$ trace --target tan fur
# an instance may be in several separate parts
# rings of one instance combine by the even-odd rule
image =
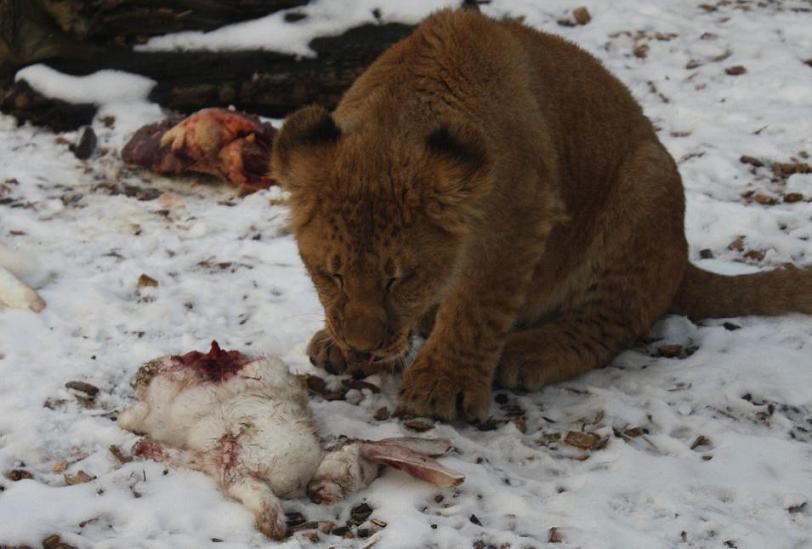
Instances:
[[[481,420],[488,413],[492,384],[533,390],[604,364],[628,344],[647,333],[652,323],[673,305],[687,315],[777,314],[793,309],[812,312],[812,278],[807,271],[790,271],[743,277],[718,277],[688,266],[683,226],[684,194],[677,168],[627,89],[588,54],[564,40],[512,22],[497,22],[473,12],[443,12],[431,16],[409,37],[385,52],[351,87],[332,116],[319,107],[304,108],[287,119],[273,150],[274,175],[291,193],[294,228],[300,251],[326,312],[326,329],[315,335],[309,350],[312,360],[340,371],[356,360],[385,363],[403,354],[413,333],[434,327],[413,365],[404,374],[401,407],[410,413]],[[795,303],[790,290],[803,281],[803,292]]]

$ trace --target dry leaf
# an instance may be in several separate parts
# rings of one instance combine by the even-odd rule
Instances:
[[[149,276],[145,274],[141,274],[138,280],[137,286],[140,288],[149,287],[158,287],[158,281]]]
[[[64,479],[67,485],[71,486],[74,485],[86,483],[96,479],[96,477],[88,474],[85,471],[81,470],[73,475],[68,474],[64,474]]]
[[[594,434],[574,431],[569,431],[564,440],[565,443],[571,446],[586,450],[590,450],[596,447],[600,441],[600,437]]]

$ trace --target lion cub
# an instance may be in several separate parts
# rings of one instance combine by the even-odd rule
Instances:
[[[790,310],[812,313],[812,278],[809,271],[784,270],[747,276],[723,277],[689,266],[683,229],[684,197],[678,169],[628,90],[587,53],[564,40],[509,21],[496,21],[471,11],[442,11],[426,19],[411,35],[385,52],[349,89],[332,115],[321,107],[307,107],[289,116],[274,146],[273,174],[290,193],[293,226],[301,255],[326,312],[326,326],[310,342],[311,359],[338,371],[355,362],[375,366],[395,362],[409,350],[412,336],[425,328],[429,339],[403,376],[401,408],[416,414],[477,420],[488,415],[493,381],[506,388],[534,390],[604,364],[627,345],[647,333],[654,321],[670,310],[696,317],[783,313]]]

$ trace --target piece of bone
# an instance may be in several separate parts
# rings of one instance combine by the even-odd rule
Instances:
[[[4,306],[10,308],[25,309],[29,309],[35,312],[41,312],[45,307],[45,303],[37,292],[20,280],[8,270],[0,265],[0,306]]]
[[[443,467],[433,458],[445,454],[452,446],[449,441],[442,439],[422,439],[414,437],[405,437],[371,441],[357,441],[351,442],[338,449],[328,453],[324,458],[308,488],[308,493],[313,502],[328,503],[336,501],[355,491],[366,487],[378,476],[381,465],[390,466],[404,471],[413,476],[442,487],[456,486],[464,482],[464,475]]]

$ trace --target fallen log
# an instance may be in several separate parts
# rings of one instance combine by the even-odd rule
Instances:
[[[233,22],[235,10],[216,11],[215,7],[230,4],[279,9],[306,3],[301,1],[242,0],[235,2],[186,0],[160,3],[161,6],[175,6],[175,16],[160,18],[152,6],[158,2],[142,1],[98,0],[80,3],[51,0],[0,0],[0,111],[14,115],[21,122],[27,121],[62,131],[89,124],[95,112],[95,106],[70,104],[43,97],[22,81],[14,83],[13,77],[20,68],[36,62],[42,62],[59,71],[79,76],[105,69],[121,70],[149,77],[157,82],[148,99],[185,115],[207,107],[235,107],[242,111],[280,118],[304,104],[317,103],[332,108],[356,77],[385,49],[408,34],[412,27],[396,23],[363,25],[349,30],[340,35],[315,38],[309,45],[316,55],[310,58],[260,50],[218,51],[137,51],[132,47],[147,34],[192,28],[191,21],[199,28],[206,29]],[[84,15],[81,23],[73,23],[68,16],[55,17],[47,10],[62,4],[97,7],[95,16]],[[184,15],[176,10],[189,4],[212,5],[211,11]],[[96,21],[114,21],[118,27],[106,28]],[[139,35],[126,34],[127,28],[139,28]],[[101,9],[114,5],[123,5],[118,11]],[[248,11],[240,15],[257,15],[258,11]]]

